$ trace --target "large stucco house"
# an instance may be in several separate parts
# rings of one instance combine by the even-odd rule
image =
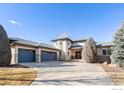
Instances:
[[[66,37],[65,38],[61,38],[52,40],[53,44],[54,45],[48,45],[48,44],[33,42],[35,41],[26,40],[18,38],[9,38],[10,42],[11,49],[12,53],[12,59],[11,63],[14,64],[28,62],[49,62],[58,60],[59,61],[63,60],[68,61],[79,61],[84,62],[83,57],[83,51],[85,44],[85,43],[87,39],[75,40],[71,40],[70,38]],[[110,51],[109,51],[112,46],[112,42],[101,42],[97,43],[96,42],[97,52],[97,61],[99,62],[110,61],[110,55],[111,55]]]

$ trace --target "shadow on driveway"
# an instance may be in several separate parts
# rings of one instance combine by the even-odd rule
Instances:
[[[59,85],[113,85],[113,84],[106,82],[102,82],[108,78],[104,77],[97,79],[93,78],[95,79],[92,78],[92,79],[89,78],[88,80],[88,76],[87,78],[73,79],[74,80],[64,79],[59,79],[45,80],[35,80],[35,82],[33,85],[35,85],[36,82],[36,84],[37,86],[37,83],[41,83],[41,85],[56,85],[54,86]]]

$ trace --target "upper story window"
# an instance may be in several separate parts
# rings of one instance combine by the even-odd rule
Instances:
[[[68,44],[69,45],[70,45],[69,41]]]
[[[58,45],[62,45],[62,42],[61,41],[57,42],[60,44]]]
[[[68,42],[68,46],[70,46],[70,42]]]
[[[60,46],[62,44],[61,40],[60,42]]]
[[[69,56],[69,52],[68,50],[68,54]]]
[[[111,55],[111,51],[110,48],[107,48],[102,50],[102,55],[107,56]]]
[[[103,55],[107,55],[107,53],[106,49],[103,49],[102,52]]]
[[[60,56],[62,54],[60,50],[59,54],[60,52]]]

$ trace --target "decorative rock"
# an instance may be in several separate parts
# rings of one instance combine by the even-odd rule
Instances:
[[[0,66],[6,66],[10,64],[11,62],[11,49],[9,44],[9,40],[5,30],[4,29],[0,24]]]
[[[108,63],[106,60],[103,64],[102,62],[103,65],[107,65]]]

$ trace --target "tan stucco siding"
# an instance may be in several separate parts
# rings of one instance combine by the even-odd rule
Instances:
[[[71,55],[71,53],[68,48],[70,48],[70,46],[72,45],[71,41],[68,40],[60,40],[60,41],[57,41],[52,44],[57,48],[59,48],[61,50],[61,54],[59,58],[60,60],[70,60],[70,55]],[[68,54],[68,53],[70,53]],[[70,54],[70,55],[69,54]]]
[[[102,55],[102,48],[97,48],[97,55]]]
[[[103,56],[103,52],[102,54],[103,49],[110,49],[112,47],[110,46],[103,46],[105,47],[101,47],[97,48],[97,55],[100,56],[100,55]]]
[[[74,43],[73,44],[73,45],[77,45],[84,46],[86,44],[83,42],[76,42]]]
[[[15,56],[16,58],[15,53],[15,46],[12,46],[11,49],[11,64],[15,64]]]

